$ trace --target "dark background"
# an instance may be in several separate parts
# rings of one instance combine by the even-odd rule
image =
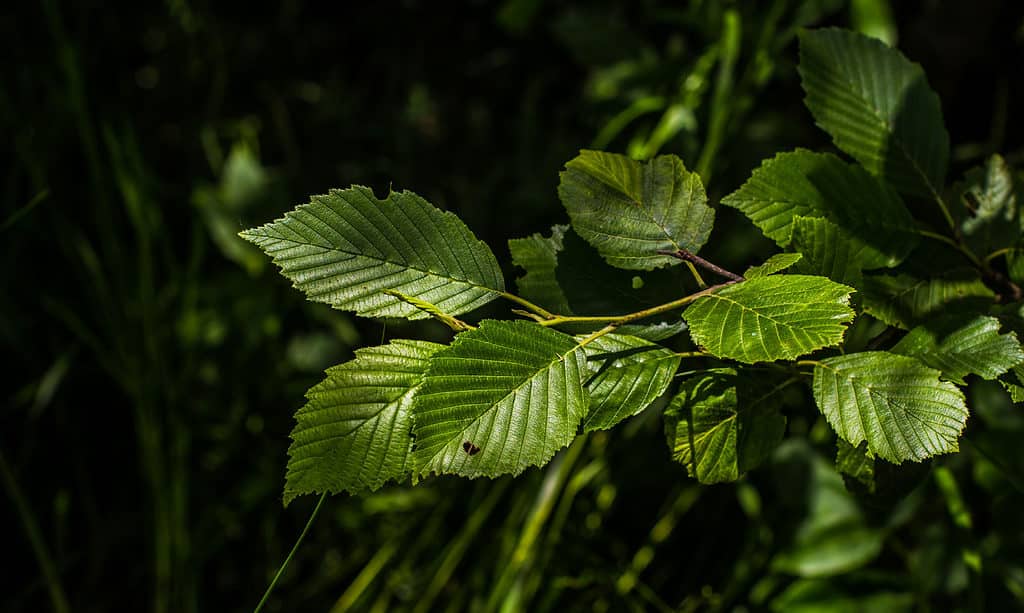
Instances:
[[[675,153],[703,173],[712,203],[739,186],[761,159],[796,146],[830,147],[802,105],[793,34],[798,26],[870,27],[870,15],[843,2],[602,2],[484,1],[258,4],[170,0],[163,3],[23,2],[0,17],[3,54],[0,111],[7,145],[0,205],[0,339],[5,355],[0,421],[2,550],[7,561],[0,596],[1,610],[152,611],[251,610],[301,530],[316,500],[302,499],[283,510],[280,497],[293,414],[326,366],[351,358],[353,348],[398,336],[444,339],[443,329],[367,321],[309,303],[234,233],[276,217],[314,194],[353,184],[414,190],[436,205],[454,211],[494,250],[512,280],[506,241],[566,221],[556,195],[559,168],[581,148]],[[742,604],[757,610],[788,583],[760,584],[768,559],[785,535],[785,494],[771,470],[758,471],[740,486],[697,488],[669,458],[656,416],[633,419],[568,459],[512,480],[462,482],[448,477],[359,498],[331,497],[266,610],[401,610],[467,610],[507,599],[511,584],[531,594],[531,609],[705,610]],[[939,93],[954,146],[951,177],[998,150],[1019,163],[1024,142],[1020,114],[1024,36],[1019,2],[898,2],[881,18]],[[739,269],[771,252],[771,246],[731,210],[722,210],[705,257]],[[557,476],[578,488],[546,521],[545,539],[513,579],[505,579],[516,542],[541,498],[541,483]],[[955,579],[929,587],[915,575],[933,571],[886,551],[863,582],[885,575],[926,603],[973,602]],[[655,146],[648,140],[664,107],[610,132],[609,121],[638,100],[654,97],[676,103],[690,119]],[[732,90],[715,95],[724,70],[712,60],[699,81],[699,58],[717,44],[729,9],[740,17],[739,55],[728,76]],[[1006,504],[967,489],[983,514]],[[813,417],[790,421],[816,441]],[[716,152],[705,151],[714,122],[720,122]],[[924,508],[920,526],[947,525]],[[902,545],[913,550],[927,540],[918,534]],[[1010,601],[1011,587],[990,588]]]

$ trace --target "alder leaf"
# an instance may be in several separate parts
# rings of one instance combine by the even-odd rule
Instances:
[[[905,274],[864,276],[860,296],[864,311],[887,324],[908,330],[937,314],[955,312],[967,313],[985,309],[994,300],[994,294],[973,271],[964,269],[950,271],[929,279],[919,279]]]
[[[863,278],[862,269],[866,246],[861,241],[846,234],[839,226],[823,218],[796,216],[793,221],[793,227],[791,247],[803,255],[804,259],[797,263],[795,272],[825,276],[837,282],[854,287],[861,287]]]
[[[566,169],[560,174],[559,195],[570,217],[574,230],[589,243],[613,266],[630,270],[647,270],[681,263],[678,259],[658,254],[658,250],[686,250],[695,253],[706,243],[714,221],[715,211],[707,205],[703,186],[698,175],[687,170],[679,158],[672,155],[659,156],[648,162],[639,162],[622,155],[585,150],[566,164]]]
[[[503,276],[493,253],[454,214],[440,210],[410,191],[392,192],[383,200],[377,199],[368,187],[354,186],[346,190],[332,190],[328,195],[314,196],[309,203],[298,207],[277,221],[242,232],[241,236],[257,245],[270,255],[286,277],[311,300],[369,317],[401,317],[422,320],[431,316],[393,295],[382,293],[390,289],[434,305],[443,312],[456,315],[470,311],[496,298],[504,289]]]
[[[862,441],[858,446],[852,445],[842,438],[837,438],[836,471],[858,482],[870,493],[874,493],[876,488],[875,477],[875,460],[873,456],[868,450],[866,441]]]
[[[742,276],[747,279],[762,277],[777,273],[786,270],[799,262],[802,258],[802,254],[798,253],[779,253],[773,255],[762,264],[748,268]]]
[[[297,424],[292,434],[284,497],[286,505],[297,495],[318,492],[342,492],[357,493],[375,490],[388,481],[403,479],[410,473],[408,459],[412,444],[410,410],[413,397],[427,368],[429,357],[444,346],[429,342],[409,340],[395,340],[387,345],[356,350],[355,360],[327,369],[325,379],[307,392],[308,403],[296,413]]]
[[[956,212],[960,220],[960,228],[967,242],[977,253],[984,254],[1000,249],[1014,246],[1021,234],[1021,224],[1018,200],[1019,187],[1009,167],[1000,155],[992,155],[983,167],[973,168],[966,173],[964,180],[955,187],[960,207]]]
[[[925,364],[942,372],[945,377],[962,385],[967,374],[976,374],[991,381],[1024,361],[1024,351],[1014,333],[999,334],[1000,322],[995,317],[977,316],[972,318],[954,315],[942,317],[915,328],[891,348],[891,352],[916,358]]]
[[[806,95],[805,103],[820,127],[831,135],[836,146],[856,159],[871,173],[880,177],[902,193],[931,198],[943,188],[949,155],[949,137],[944,125],[939,98],[931,89],[920,66],[907,60],[900,52],[876,40],[854,32],[833,28],[801,32],[799,71]]]
[[[786,419],[777,410],[778,388],[756,388],[734,369],[716,369],[686,379],[666,410],[665,417],[666,434],[674,459],[685,465],[691,476],[706,484],[735,481],[740,475],[754,467],[770,454],[784,434]]]
[[[854,312],[848,305],[852,288],[831,281],[823,277],[799,275],[785,275],[755,278],[726,287],[697,300],[683,312],[693,340],[713,355],[749,363],[796,358],[820,348],[839,344],[842,340],[846,324],[853,320]]]
[[[628,417],[638,414],[663,394],[670,384],[681,359],[678,355],[658,345],[637,337],[618,334],[608,334],[593,341],[585,347],[587,362],[592,375],[586,386],[591,398],[589,411],[583,422],[584,431],[609,429]]]
[[[528,467],[543,465],[560,449],[572,441],[587,410],[588,400],[582,384],[588,372],[584,351],[572,337],[528,322],[484,320],[478,328],[457,335],[451,345],[431,357],[430,365],[413,407],[414,459],[418,473],[456,474],[469,477],[518,474]]]
[[[917,359],[880,351],[868,351],[821,360],[814,368],[813,393],[819,408],[840,437],[855,446],[866,440],[868,451],[877,456],[897,464],[906,460],[921,461],[935,455],[957,451],[959,436],[966,423],[968,412],[962,392],[952,383],[939,380],[940,372],[921,363]]]
[[[722,199],[722,204],[739,209],[768,237],[782,247],[789,245],[796,216],[824,218],[836,223],[863,242],[865,249],[862,257],[865,268],[893,267],[902,261],[916,244],[913,219],[897,193],[856,164],[849,164],[831,154],[798,149],[765,161],[738,190]]]
[[[524,275],[515,280],[520,295],[554,313],[569,315],[571,311],[566,297],[557,280],[555,273],[558,263],[558,255],[563,247],[563,238],[568,228],[565,224],[552,226],[551,237],[544,237],[539,232],[528,237],[508,240],[512,263],[525,271]]]

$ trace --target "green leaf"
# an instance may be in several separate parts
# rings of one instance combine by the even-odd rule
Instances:
[[[925,365],[913,358],[877,351],[859,353],[822,360],[815,366],[813,389],[818,406],[838,435],[852,445],[857,445],[866,440],[870,452],[895,464],[905,460],[920,461],[935,455],[957,451],[959,436],[965,425],[968,413],[962,392],[952,383],[939,380],[940,372]]]
[[[875,458],[868,450],[866,441],[862,441],[858,446],[852,445],[842,438],[837,438],[836,468],[838,472],[851,478],[863,485],[872,494],[875,490]]]
[[[477,329],[459,334],[450,346],[434,355],[414,405],[415,464],[419,473],[456,474],[469,477],[517,474],[529,466],[544,464],[560,449],[572,441],[587,410],[587,398],[582,383],[588,372],[584,352],[572,337],[528,322],[484,320]]]
[[[354,186],[346,190],[332,190],[328,195],[316,196],[275,222],[242,232],[241,236],[261,247],[281,269],[282,273],[311,300],[325,303],[369,317],[399,317],[423,319],[431,316],[395,296],[383,294],[383,290],[391,289],[432,304],[448,314],[456,315],[470,311],[494,299],[505,288],[501,272],[493,253],[454,214],[437,209],[411,191],[392,192],[383,200],[377,199],[368,187]]]
[[[284,497],[286,504],[297,495],[316,492],[343,492],[356,493],[375,490],[389,480],[405,478],[410,472],[408,460],[411,449],[411,404],[432,354],[444,346],[422,341],[396,340],[384,346],[358,349],[354,360],[328,369],[325,379],[307,392],[308,403],[296,413],[297,424],[292,435]]]
[[[768,237],[784,248],[791,242],[793,220],[798,216],[824,218],[838,224],[865,245],[863,258],[865,268],[892,267],[904,259],[916,243],[913,220],[899,196],[893,189],[873,177],[858,165],[846,163],[834,155],[798,149],[765,161],[737,191],[722,199],[723,204],[739,209]]]
[[[854,312],[849,306],[850,288],[821,277],[798,275],[787,275],[756,278],[729,286],[695,301],[684,313],[694,341],[715,356],[751,363],[795,358],[821,348],[836,345],[842,341],[845,324],[853,320]]]
[[[567,225],[557,225],[552,227],[551,237],[545,237],[538,233],[525,238],[508,240],[513,264],[527,272],[516,280],[519,295],[555,313],[566,315],[572,314],[567,299],[556,278],[555,273],[558,263],[558,253],[563,249],[563,237],[568,229]]]
[[[678,355],[658,345],[636,337],[617,334],[608,334],[593,341],[585,347],[587,363],[593,375],[586,386],[591,398],[589,411],[583,422],[584,432],[611,428],[624,419],[640,413],[665,392],[670,384],[681,359]]]
[[[695,253],[704,245],[711,231],[715,211],[707,205],[705,192],[698,175],[687,170],[680,159],[672,155],[660,156],[648,162],[637,162],[622,155],[584,150],[575,158],[569,161],[560,176],[559,195],[570,216],[574,230],[597,250],[613,266],[630,270],[647,270],[680,263],[679,259],[657,254],[658,250],[686,250]]]
[[[994,300],[994,294],[972,271],[965,269],[950,271],[932,279],[918,279],[905,274],[864,276],[860,295],[864,311],[889,325],[909,329],[924,322],[934,315],[941,313],[960,312],[967,313],[985,309]]]
[[[761,265],[749,267],[743,275],[747,279],[762,277],[777,273],[787,269],[796,264],[804,257],[799,253],[779,253],[773,255]]]
[[[861,287],[863,278],[862,269],[866,246],[861,241],[846,234],[835,224],[823,218],[796,216],[793,221],[793,227],[791,247],[805,257],[797,265],[795,272],[825,276],[834,281],[853,287]]]
[[[672,400],[665,414],[666,435],[675,459],[686,466],[690,475],[707,484],[735,481],[743,473],[759,464],[776,446],[784,434],[786,420],[777,410],[778,387],[758,387],[732,369],[721,369],[694,376],[684,381],[679,392]]]
[[[985,167],[974,168],[967,172],[963,182],[956,186],[960,208],[957,212],[961,229],[966,241],[977,253],[985,254],[997,249],[1014,246],[1021,233],[1018,202],[1019,187],[1004,159],[998,155],[992,155],[986,162]]]
[[[831,135],[836,146],[856,159],[871,173],[883,178],[901,192],[918,196],[930,197],[942,190],[949,157],[949,137],[943,122],[939,98],[929,87],[921,66],[907,60],[901,53],[876,40],[845,30],[830,28],[801,32],[799,72],[806,95],[805,102],[819,126]]]
[[[966,317],[953,315],[939,318],[912,330],[891,348],[891,352],[916,358],[925,364],[942,372],[945,377],[962,385],[967,374],[976,374],[986,379],[994,379],[1024,361],[1024,351],[1014,333],[999,334],[1000,324],[998,319],[986,316]]]

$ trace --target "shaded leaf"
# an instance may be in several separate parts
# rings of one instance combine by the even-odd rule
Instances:
[[[732,369],[721,369],[693,376],[684,381],[678,393],[672,400],[665,414],[666,435],[674,459],[685,465],[691,476],[706,484],[735,481],[743,473],[755,467],[768,456],[782,438],[787,420],[778,411],[778,393],[781,388],[761,385]]]
[[[863,441],[857,446],[852,445],[842,438],[837,438],[836,468],[838,472],[851,478],[863,485],[869,493],[873,493],[875,489],[875,460],[872,454],[867,450],[867,442]]]
[[[565,224],[552,226],[551,237],[545,237],[538,233],[519,239],[512,239],[508,241],[513,264],[523,269],[526,273],[516,280],[519,295],[552,312],[567,315],[571,313],[567,299],[556,278],[555,273],[558,263],[558,254],[563,246],[563,237],[568,228]]]
[[[579,237],[575,232],[569,231],[563,236],[562,249],[558,254],[557,281],[568,301],[571,313],[591,315],[622,315],[664,303],[666,296],[682,295],[687,273],[682,267],[649,271],[628,271],[610,266],[599,257],[596,250]],[[660,340],[681,332],[685,329],[685,323],[672,313],[639,323],[621,327],[619,333],[643,337],[648,340]],[[573,332],[596,328],[592,325]]]
[[[941,371],[946,378],[962,384],[967,374],[976,374],[986,379],[994,379],[1024,361],[1024,351],[1014,333],[999,334],[1000,322],[995,317],[980,316],[969,318],[954,315],[940,318],[914,328],[890,349],[893,353],[915,357],[926,365]]]
[[[714,221],[714,210],[707,205],[703,186],[697,174],[688,171],[680,159],[673,155],[660,156],[648,162],[637,162],[622,155],[584,150],[575,159],[569,161],[560,176],[559,193],[562,202],[569,214],[574,230],[589,243],[613,266],[631,270],[648,270],[680,263],[679,259],[657,254],[658,250],[688,250],[695,253],[706,243]]]
[[[854,287],[861,287],[863,278],[862,271],[865,246],[862,242],[848,235],[837,225],[823,218],[798,216],[794,218],[791,247],[805,257],[797,264],[795,272],[825,276],[834,281]]]
[[[293,442],[290,448],[284,498],[286,504],[297,495],[316,492],[343,492],[356,493],[375,490],[388,481],[402,479],[410,473],[408,459],[412,444],[411,431],[411,405],[431,356],[444,346],[423,341],[395,340],[387,345],[356,350],[355,360],[327,369],[325,379],[307,392],[308,403],[296,413],[297,424],[291,435]]]
[[[818,362],[814,370],[813,392],[818,406],[838,435],[852,445],[857,445],[866,440],[869,452],[896,464],[906,460],[920,461],[935,455],[957,451],[959,436],[965,425],[968,414],[962,392],[953,384],[939,379],[940,372],[923,364],[916,359],[885,352],[871,351],[830,358]]]
[[[800,261],[803,256],[799,253],[779,253],[773,255],[761,265],[749,267],[742,276],[748,279],[766,276],[780,272],[789,268]]]
[[[848,164],[834,155],[799,149],[765,161],[737,191],[722,199],[723,204],[739,209],[768,237],[784,248],[791,242],[793,220],[798,216],[824,218],[836,223],[866,245],[862,257],[865,268],[891,267],[902,261],[916,244],[913,219],[896,192],[855,164]]]
[[[864,277],[860,294],[863,310],[887,324],[905,329],[909,329],[925,321],[935,314],[954,312],[975,312],[985,309],[993,300],[994,294],[973,271],[965,270],[954,271],[929,279],[919,279],[905,274],[893,275],[873,275]]]
[[[422,320],[430,315],[392,295],[381,293],[387,288],[432,304],[448,314],[456,315],[470,311],[494,299],[505,288],[501,272],[493,253],[454,214],[437,209],[411,191],[392,192],[383,200],[377,199],[368,187],[355,186],[346,190],[332,190],[328,195],[314,196],[309,204],[301,205],[277,221],[242,232],[241,236],[261,247],[281,269],[282,273],[311,300],[330,304],[335,308],[354,311],[366,317],[400,317]]]
[[[675,353],[655,344],[636,337],[618,334],[608,334],[597,339],[585,346],[588,367],[593,374],[586,386],[591,398],[589,411],[583,422],[584,432],[611,428],[624,419],[640,413],[665,392],[670,384],[681,359]]]
[[[836,146],[856,159],[871,173],[882,178],[901,192],[929,198],[943,188],[949,156],[949,137],[944,125],[938,96],[930,88],[920,66],[907,60],[900,52],[866,36],[835,28],[801,32],[799,71],[806,95],[805,103],[819,126],[831,135]]]
[[[1017,241],[1021,233],[1018,202],[1018,188],[1011,171],[1001,155],[990,156],[984,166],[969,170],[964,177],[964,181],[956,186],[956,190],[960,207],[957,211],[961,230],[967,243],[978,253],[985,254],[997,249],[1013,246]]]
[[[572,441],[587,410],[587,398],[582,383],[588,372],[584,352],[572,337],[528,322],[484,320],[479,328],[457,335],[453,343],[433,356],[413,409],[415,443],[414,460],[419,473],[457,474],[468,477],[518,474],[528,467],[546,463],[556,451]],[[471,455],[466,449],[480,448]]]
[[[795,358],[821,348],[836,345],[842,341],[845,325],[853,319],[854,313],[848,303],[852,289],[819,276],[786,275],[755,278],[726,287],[699,299],[686,309],[683,315],[689,325],[694,342],[716,356],[748,363]]]

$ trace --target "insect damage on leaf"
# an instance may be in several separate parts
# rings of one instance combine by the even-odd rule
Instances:
[[[469,456],[473,456],[480,452],[481,448],[469,441],[464,441],[462,448]]]

